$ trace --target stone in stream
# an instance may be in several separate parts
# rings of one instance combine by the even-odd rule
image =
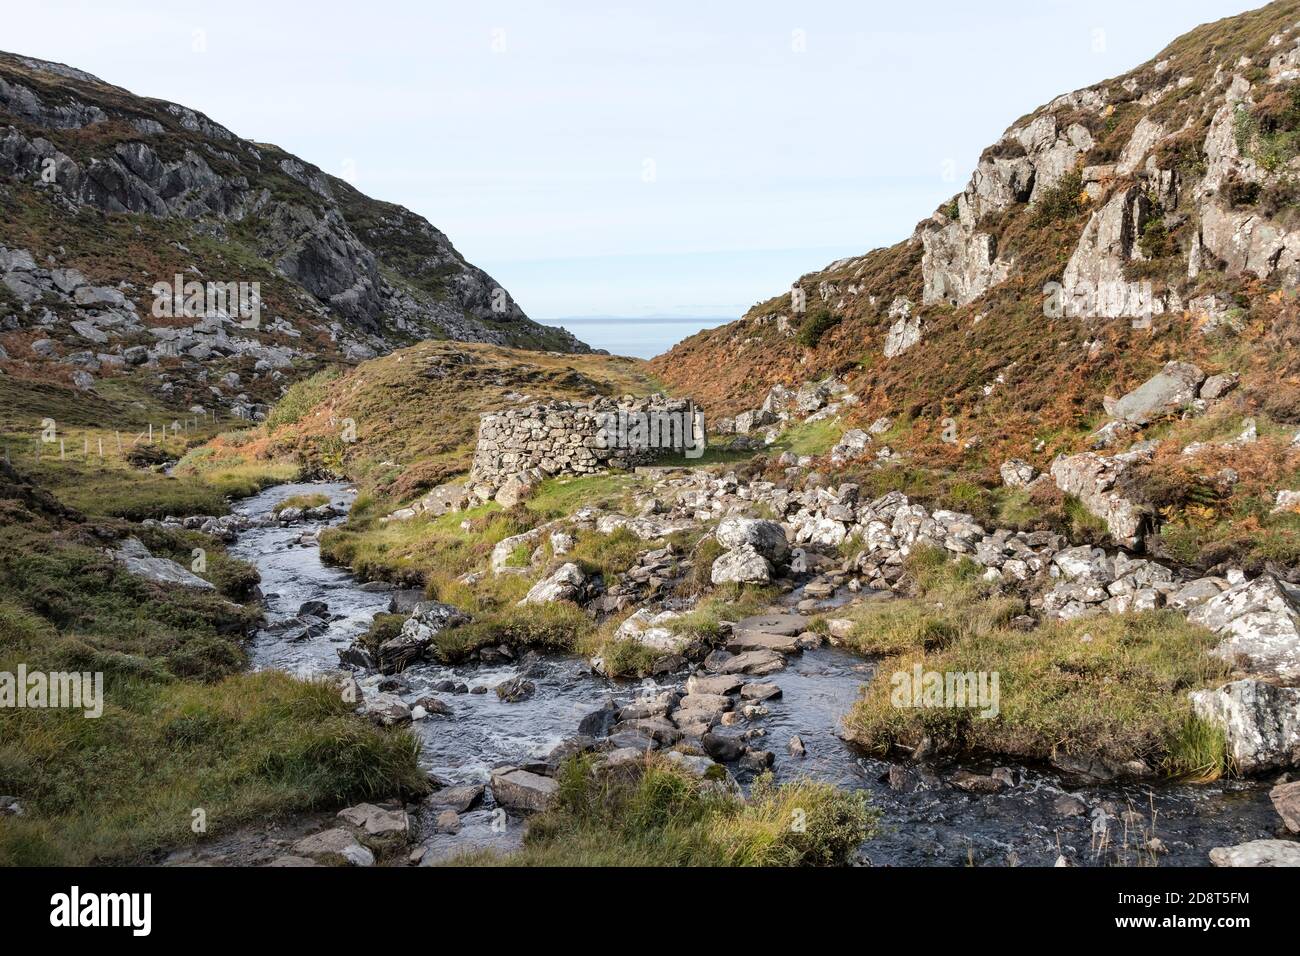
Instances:
[[[806,749],[804,743],[799,735],[793,735],[789,740],[787,746],[788,752],[793,756],[802,757],[806,755]]]
[[[795,636],[806,630],[809,622],[803,615],[778,613],[750,616],[737,621],[733,626],[733,631],[747,631],[788,636]]]
[[[744,700],[756,702],[780,698],[783,692],[776,683],[761,683],[745,683],[740,689],[740,695]]]
[[[440,811],[435,820],[434,827],[436,832],[453,835],[459,832],[460,828],[460,820],[458,815],[455,810],[451,809]]]
[[[485,792],[485,787],[481,784],[447,787],[433,793],[425,800],[426,804],[435,809],[450,809],[460,813],[466,812],[480,802]]]
[[[375,722],[388,727],[411,719],[411,710],[409,706],[394,694],[380,693],[365,700],[359,708],[359,713]]]
[[[1272,788],[1270,795],[1271,802],[1281,817],[1288,830],[1293,833],[1300,833],[1300,780],[1288,783],[1280,784]]]
[[[533,812],[547,809],[558,789],[558,785],[552,778],[546,777],[520,769],[493,770],[491,777],[491,786],[494,798],[500,806],[516,811]]]
[[[721,762],[731,762],[739,759],[746,751],[746,747],[743,741],[737,737],[722,734],[706,733],[702,739],[702,744],[706,753],[716,761]]]
[[[965,770],[960,770],[953,774],[949,781],[954,787],[969,793],[991,794],[1000,792],[1004,787],[1004,783],[1000,780],[990,776],[976,774]]]
[[[702,694],[713,695],[725,695],[741,690],[743,696],[743,678],[733,675],[692,675],[686,682],[686,695]]]
[[[757,773],[767,770],[773,765],[775,757],[772,752],[764,750],[749,750],[740,757],[738,763],[741,770]]]
[[[374,854],[359,842],[351,830],[345,827],[337,827],[305,837],[294,844],[292,848],[292,855],[308,858],[319,863],[334,865],[373,866],[375,862]]]
[[[323,619],[327,619],[329,615],[329,607],[326,602],[319,600],[309,600],[300,605],[297,614],[298,617],[310,616]]]
[[[612,698],[607,698],[604,704],[598,709],[583,717],[578,726],[578,734],[596,737],[608,736],[618,719],[618,708]]]
[[[798,637],[747,630],[734,629],[725,646],[730,653],[742,653],[748,651],[768,650],[787,655],[797,653],[803,649]]]
[[[338,811],[337,817],[358,831],[359,838],[372,849],[377,851],[386,850],[406,843],[409,837],[410,825],[408,815],[402,810],[388,810],[372,804],[364,803]]]
[[[755,676],[765,676],[785,668],[785,658],[779,653],[769,650],[757,650],[741,653],[720,662],[718,672],[726,674],[745,674]]]
[[[679,703],[680,710],[701,710],[719,713],[732,709],[732,700],[725,695],[700,693],[693,693],[682,697]]]
[[[520,702],[533,696],[536,691],[535,683],[522,677],[514,677],[503,682],[495,688],[496,695],[503,701],[510,703]]]
[[[679,729],[663,717],[631,720],[619,722],[612,730],[611,737],[634,734],[647,738],[659,746],[670,746],[678,741],[682,735]]]
[[[429,695],[427,695],[417,700],[416,705],[423,708],[427,715],[432,715],[448,717],[452,715],[452,711],[449,705],[439,698]]]
[[[1271,839],[1261,839],[1229,847],[1217,847],[1210,850],[1209,855],[1210,862],[1217,867],[1300,867],[1300,842],[1295,841]]]

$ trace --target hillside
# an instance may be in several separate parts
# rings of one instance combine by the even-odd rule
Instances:
[[[343,181],[272,145],[250,142],[185,106],[139,97],[74,68],[0,52],[0,377],[157,402],[172,410],[200,409],[256,419],[293,379],[328,362],[357,362],[424,339],[445,339],[567,352],[590,350],[566,332],[533,322],[491,277],[465,260],[440,230],[405,208],[367,197]]]
[[[933,450],[942,419],[953,417],[963,438],[979,436],[994,463],[1012,455],[1032,457],[1064,433],[1054,451],[1078,446],[1104,416],[1103,397],[1132,389],[1172,358],[1198,362],[1208,371],[1241,373],[1240,409],[1284,423],[1300,423],[1300,324],[1292,291],[1300,274],[1300,183],[1300,3],[1286,1],[1195,29],[1129,73],[1059,97],[1014,122],[983,154],[966,187],[900,242],[802,276],[786,291],[755,306],[739,321],[692,336],[652,362],[656,375],[721,415],[757,406],[772,383],[794,384],[839,372],[861,399],[861,422],[887,416],[912,422],[917,447]],[[807,297],[804,312],[793,308],[798,294]]]
[[[649,392],[654,386],[642,361],[626,357],[540,353],[477,343],[424,342],[344,371],[326,370],[293,386],[261,426],[220,436],[186,456],[178,470],[217,477],[226,467],[285,460],[312,473],[342,474],[363,484],[369,490],[401,502],[469,469],[481,412],[544,399],[588,399],[594,396]],[[342,437],[346,423],[351,425],[347,441]]]

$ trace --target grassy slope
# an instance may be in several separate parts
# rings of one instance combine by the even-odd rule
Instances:
[[[332,369],[296,385],[286,395],[265,425],[233,440],[219,440],[190,456],[181,471],[208,472],[210,459],[292,459],[347,475],[369,492],[396,501],[407,501],[419,492],[469,470],[480,413],[511,404],[511,397],[586,399],[593,395],[645,394],[654,389],[639,360],[623,357],[542,353],[467,343],[424,342],[342,372]],[[342,441],[345,421],[355,422],[356,442]]]
[[[12,472],[0,472],[0,576],[6,583],[0,602],[0,670],[103,672],[106,702],[103,716],[88,720],[78,712],[56,709],[6,711],[0,742],[0,792],[18,796],[27,811],[22,818],[0,817],[0,865],[141,861],[157,850],[200,839],[191,828],[194,810],[204,810],[209,835],[269,817],[422,787],[413,737],[378,730],[350,715],[353,707],[332,687],[301,682],[284,675],[246,672],[241,638],[257,615],[241,604],[257,575],[251,567],[227,557],[215,542],[194,533],[135,530],[111,518],[66,513]],[[219,595],[156,586],[123,572],[103,552],[106,541],[131,529],[156,553],[183,560],[200,544],[209,551],[209,577],[220,589]],[[117,486],[100,486],[101,503],[119,503],[133,479],[122,471]]]

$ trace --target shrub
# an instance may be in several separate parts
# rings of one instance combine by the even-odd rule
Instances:
[[[827,331],[841,323],[841,317],[832,313],[825,305],[819,304],[810,309],[800,326],[797,335],[797,341],[802,345],[809,348],[815,348]]]

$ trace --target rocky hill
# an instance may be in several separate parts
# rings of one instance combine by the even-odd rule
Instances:
[[[1242,409],[1284,423],[1300,423],[1300,330],[1294,293],[1300,266],[1300,3],[1287,0],[1195,29],[1129,73],[1056,98],[1013,123],[983,154],[966,187],[896,245],[839,261],[796,280],[791,289],[753,307],[740,321],[692,336],[653,362],[656,375],[727,415],[757,406],[771,383],[791,385],[839,372],[862,399],[861,419],[906,418],[930,446],[950,416],[963,436],[995,445],[1002,456],[1030,453],[1063,432],[1078,444],[1104,417],[1105,393],[1122,394],[1174,359],[1196,361],[1209,372],[1240,372]]]
[[[441,231],[408,209],[369,198],[346,183],[272,145],[251,142],[184,106],[133,95],[74,68],[0,52],[0,374],[23,380],[60,383],[85,391],[141,388],[173,408],[216,408],[256,418],[302,370],[326,362],[363,360],[424,339],[444,339],[567,352],[591,351],[569,333],[533,322],[491,277],[465,260]]]

